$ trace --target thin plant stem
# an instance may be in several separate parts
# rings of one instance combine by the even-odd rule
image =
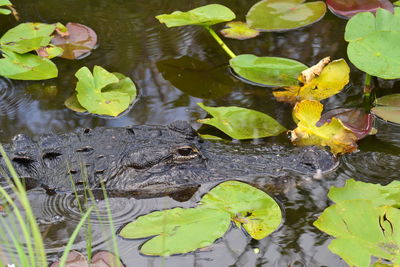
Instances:
[[[222,48],[231,58],[235,58],[236,56],[233,52],[223,41],[213,29],[209,26],[204,26],[205,28],[211,35]]]

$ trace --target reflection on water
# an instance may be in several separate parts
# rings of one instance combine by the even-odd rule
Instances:
[[[270,89],[247,85],[229,76],[226,67],[229,59],[205,31],[199,27],[167,28],[156,21],[153,16],[179,9],[186,10],[209,3],[224,3],[238,14],[242,20],[247,11],[257,0],[149,0],[145,1],[99,0],[94,2],[89,0],[13,0],[23,21],[58,22],[78,22],[89,26],[97,32],[100,46],[88,57],[79,61],[55,59],[60,75],[57,79],[39,82],[10,81],[0,77],[0,142],[7,142],[15,135],[22,132],[32,136],[50,132],[67,132],[79,127],[109,126],[113,127],[134,124],[166,124],[178,119],[187,120],[197,127],[195,120],[206,115],[195,103],[203,102],[208,106],[238,106],[255,109],[269,114],[290,130],[294,127],[291,114],[292,106],[274,101]],[[331,186],[342,186],[347,178],[353,178],[374,182],[388,183],[393,179],[399,179],[400,159],[400,127],[377,121],[378,135],[360,142],[360,151],[342,158],[340,168],[318,180],[308,177],[286,177],[279,184],[267,177],[255,177],[251,182],[276,195],[285,208],[285,221],[282,227],[266,239],[259,241],[252,240],[238,229],[233,228],[220,240],[208,250],[168,258],[146,257],[139,254],[138,249],[143,240],[134,241],[117,239],[123,261],[130,266],[345,266],[344,262],[327,249],[329,238],[311,225],[323,209],[332,204],[325,195]],[[328,13],[321,21],[309,27],[284,33],[263,33],[259,37],[245,41],[225,40],[236,54],[250,53],[260,56],[279,56],[291,58],[309,65],[315,64],[323,57],[346,58],[346,43],[342,40],[346,22]],[[139,99],[130,111],[120,118],[111,120],[88,115],[78,115],[64,107],[63,102],[72,94],[76,83],[75,72],[82,66],[92,67],[96,64],[131,77],[139,89]],[[44,233],[46,245],[54,258],[62,251],[79,218],[76,200],[70,195],[47,196],[35,191],[30,196]],[[193,206],[211,186],[206,184],[187,202],[178,202],[168,197],[152,199],[114,198],[110,200],[117,229],[137,216],[158,209]],[[364,76],[353,67],[351,74],[351,84],[345,91],[324,101],[327,109],[362,105],[361,91]],[[100,223],[106,216],[104,201],[97,202],[101,212],[93,215],[93,244],[96,249],[111,249],[109,230]],[[0,16],[0,35],[17,24],[11,16]],[[84,232],[75,243],[74,249],[85,249]],[[396,82],[390,90],[399,92],[400,83]],[[283,136],[269,140],[286,142]],[[199,92],[203,86],[207,93]]]

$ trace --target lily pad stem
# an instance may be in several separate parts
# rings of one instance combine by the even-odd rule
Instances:
[[[231,58],[235,58],[236,56],[232,51],[223,41],[213,29],[209,26],[205,26],[206,29],[217,42],[223,49]]]
[[[363,89],[364,93],[363,95],[366,102],[369,102],[370,95],[373,89],[371,85],[372,76],[370,74],[366,73],[364,84],[364,88]]]

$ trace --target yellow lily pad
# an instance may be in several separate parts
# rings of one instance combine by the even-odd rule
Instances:
[[[293,103],[306,99],[311,100],[323,100],[338,93],[348,84],[350,68],[344,59],[335,60],[325,66],[321,69],[321,65],[326,59],[325,57],[321,62],[310,68],[302,72],[298,79],[300,81],[300,85],[296,85],[287,87],[284,87],[282,91],[274,91],[273,94],[277,100],[277,101]],[[311,79],[310,77],[311,72]]]
[[[319,127],[315,124],[320,120],[323,107],[323,105],[317,101],[308,100],[304,100],[296,104],[293,113],[294,117],[298,122],[297,128],[291,131],[291,140],[295,145],[304,146],[310,145],[329,146],[333,154],[339,154],[348,153],[356,150],[357,146],[356,142],[357,138],[353,132],[345,127],[341,121],[336,118],[332,118],[330,122],[326,123]]]
[[[257,36],[261,33],[258,30],[250,28],[248,24],[244,22],[240,21],[233,21],[226,24],[224,29],[221,30],[221,33],[224,37],[229,38],[241,40],[249,39]]]

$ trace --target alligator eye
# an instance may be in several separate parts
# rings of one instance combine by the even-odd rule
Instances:
[[[192,155],[193,151],[194,152],[192,148],[190,147],[181,147],[183,148],[178,148],[177,151],[180,156],[186,156],[184,157]]]

